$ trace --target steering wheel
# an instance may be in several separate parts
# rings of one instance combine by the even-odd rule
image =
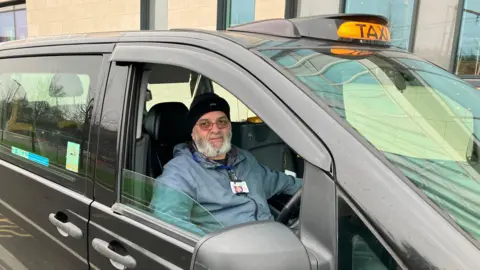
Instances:
[[[288,222],[292,214],[299,209],[301,196],[303,192],[303,187],[298,190],[286,204],[281,211],[278,216],[276,221],[282,223],[288,226]]]

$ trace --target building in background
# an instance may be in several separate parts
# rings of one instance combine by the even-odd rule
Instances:
[[[1,42],[19,39],[23,39],[27,37],[27,25],[26,10],[26,6],[18,1],[8,1],[4,0],[0,2],[0,42]]]
[[[285,18],[285,0],[141,0],[141,12],[142,21],[141,24],[142,29],[157,29],[155,30],[178,28],[196,28],[209,30],[224,29],[234,25],[252,21],[273,18]]]
[[[140,29],[140,0],[26,0],[26,5],[27,17],[28,37],[34,37],[78,33],[99,32],[123,30],[136,30]]]
[[[318,5],[319,0],[296,0],[298,9],[297,16],[305,16],[330,13],[335,12],[335,7],[339,13],[370,13],[382,15],[388,18],[391,23],[391,35],[395,46],[412,52],[470,81],[480,87],[480,65],[480,0],[332,0],[322,1],[322,6]],[[323,2],[328,2],[326,10],[323,6]]]
[[[367,13],[383,15],[389,19],[391,23],[392,42],[395,46],[414,53],[466,79],[479,79],[478,83],[474,81],[480,88],[480,0],[141,0],[142,8],[141,16],[142,20],[141,29],[166,29],[192,27],[204,29],[224,29],[237,24],[271,18],[287,18],[339,13]]]
[[[242,23],[272,18],[287,18],[338,13],[370,13],[383,15],[390,19],[393,44],[398,47],[414,53],[466,79],[474,80],[478,79],[480,84],[480,0],[22,0],[0,0],[0,40],[5,41],[30,37],[79,33],[149,29],[161,30],[178,28],[223,29]]]

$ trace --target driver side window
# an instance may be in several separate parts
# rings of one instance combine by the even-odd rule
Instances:
[[[121,203],[185,231],[200,236],[240,223],[255,220],[276,219],[292,196],[302,185],[303,167],[304,160],[248,107],[233,95],[227,89],[199,73],[176,66],[153,64],[146,64],[142,66],[145,88],[139,89],[135,111],[136,115],[132,114],[130,132],[135,133],[127,160],[127,167],[122,171]],[[214,93],[225,100],[230,109],[230,119],[226,128],[232,133],[223,140],[231,140],[231,146],[224,163],[207,158],[196,148],[197,143],[192,138],[192,128],[187,126],[189,109],[194,98],[205,93]],[[289,212],[282,221],[294,229],[298,226],[299,210]]]
[[[172,186],[147,176],[124,169],[122,175],[121,202],[147,214],[151,215],[165,222],[178,227],[193,234],[200,236],[213,232],[224,227],[212,214],[192,198],[183,192]]]

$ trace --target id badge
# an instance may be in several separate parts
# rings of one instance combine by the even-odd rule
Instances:
[[[249,193],[249,190],[247,185],[245,181],[239,181],[233,182],[234,181],[230,182],[231,187],[232,191],[234,194],[245,193]]]

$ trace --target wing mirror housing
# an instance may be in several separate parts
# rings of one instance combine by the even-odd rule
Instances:
[[[217,232],[209,234],[202,238],[196,246],[192,257],[191,270],[203,270],[228,269],[232,270],[249,269],[259,269],[266,270],[270,269],[307,270],[311,270],[311,264],[307,249],[296,235],[287,227],[280,223],[272,221],[265,221],[261,222],[248,223],[227,228]]]

